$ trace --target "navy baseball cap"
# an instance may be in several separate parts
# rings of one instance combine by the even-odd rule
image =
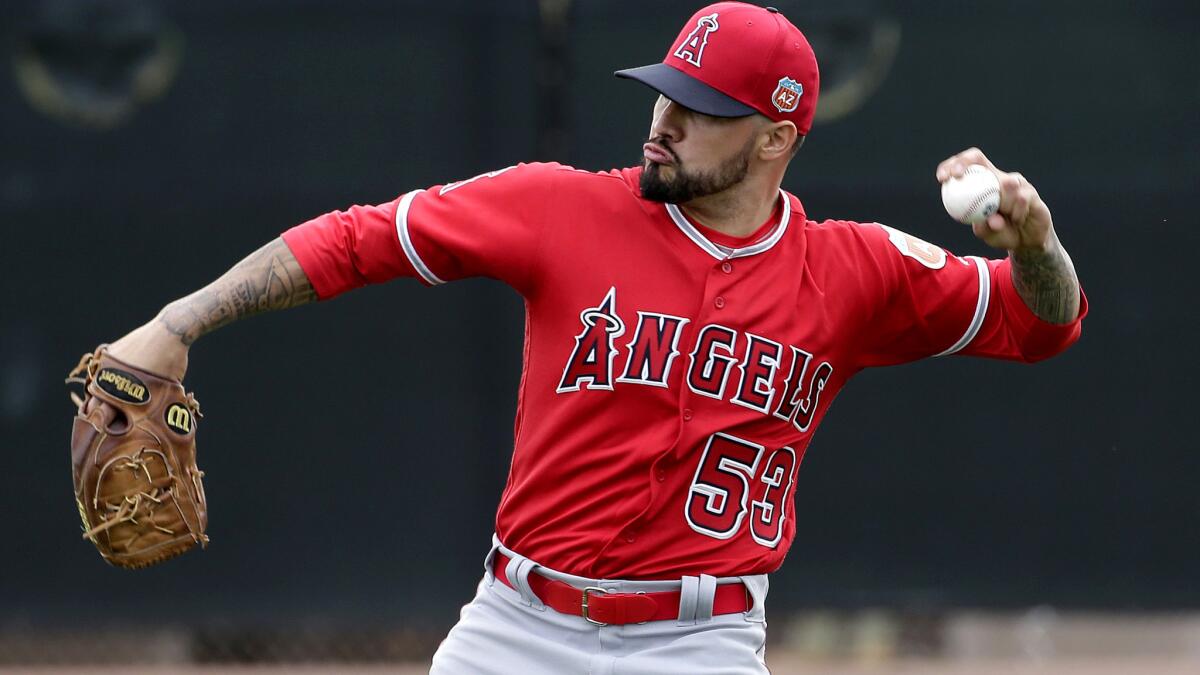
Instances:
[[[765,8],[740,2],[719,2],[701,9],[684,26],[661,63],[617,71],[616,76],[641,82],[681,105],[705,114],[720,117],[738,117],[759,113],[775,121],[791,120],[800,133],[807,134],[811,127],[819,89],[819,74],[815,55],[803,34],[775,8]]]

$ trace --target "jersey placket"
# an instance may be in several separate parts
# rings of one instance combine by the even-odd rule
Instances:
[[[679,465],[690,456],[692,449],[701,443],[703,434],[691,430],[703,421],[702,410],[704,403],[688,384],[689,360],[678,385],[677,425],[678,429],[674,442],[652,462],[648,483],[649,498],[644,508],[618,531],[617,536],[606,545],[600,555],[601,559],[613,546],[635,545],[642,532],[645,517],[652,512],[659,499],[665,498],[672,499],[679,496],[666,490],[670,470],[683,470]],[[695,315],[697,326],[720,324],[722,311],[730,306],[728,296],[734,277],[734,261],[725,259],[710,266]],[[723,386],[721,399],[729,392]],[[718,403],[718,397],[713,397],[711,403]],[[727,371],[723,380],[730,379]],[[703,358],[698,353],[695,358]],[[733,367],[731,362],[726,368]]]
[[[706,434],[695,429],[703,427],[703,409],[710,403],[718,403],[729,396],[728,385],[736,359],[726,363],[719,391],[714,394],[699,394],[688,384],[692,363],[689,357],[680,379],[677,412],[678,431],[674,442],[652,462],[648,483],[649,498],[644,508],[621,528],[600,554],[601,559],[614,546],[628,546],[636,544],[644,528],[644,520],[661,498],[674,499],[680,496],[667,490],[670,470],[683,470],[694,449],[701,446]],[[781,194],[783,206],[779,222],[768,235],[747,247],[733,248],[719,245],[711,241],[689,222],[675,205],[667,205],[667,213],[683,233],[697,246],[712,258],[694,317],[694,327],[725,326],[721,319],[731,315],[736,299],[732,290],[737,278],[738,259],[763,253],[778,243],[786,230],[791,212],[787,196]],[[699,353],[699,344],[693,358],[706,359],[708,355]],[[736,337],[729,350],[731,355],[737,350]],[[732,328],[727,328],[734,335],[739,334]]]

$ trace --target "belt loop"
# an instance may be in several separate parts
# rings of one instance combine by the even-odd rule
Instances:
[[[545,610],[545,605],[533,591],[528,581],[529,575],[538,565],[527,558],[515,554],[510,557],[510,561],[505,570],[506,576],[512,587],[516,589],[521,596],[523,605],[539,610]]]
[[[753,575],[740,577],[753,601],[752,605],[745,618],[750,622],[762,623],[766,622],[765,611],[765,603],[769,587],[769,579],[767,574]]]
[[[681,580],[680,599],[678,625],[694,625],[696,621],[699,586],[699,578],[694,576],[683,576]]]
[[[710,621],[713,616],[713,608],[717,581],[715,577],[701,574],[699,578],[697,589],[697,600],[695,617],[697,623]]]
[[[486,556],[484,561],[485,577],[485,581],[487,586],[491,587],[496,581],[494,573],[494,559],[499,547],[498,543],[494,543],[489,552]]]

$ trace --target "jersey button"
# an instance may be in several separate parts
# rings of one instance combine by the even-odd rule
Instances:
[[[733,268],[731,263],[726,261],[722,263],[721,268],[722,272],[726,274],[730,274]]]
[[[719,296],[714,299],[714,304],[716,308],[720,309],[724,307],[726,303],[725,299],[721,296]]]
[[[660,469],[656,469],[655,474],[656,480],[661,483],[665,481],[666,475],[664,469],[658,468]]]
[[[690,409],[684,409],[682,412],[682,418],[686,421],[690,421],[693,417],[693,411]]]

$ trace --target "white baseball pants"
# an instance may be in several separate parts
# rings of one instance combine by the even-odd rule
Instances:
[[[651,592],[682,589],[679,581],[654,582],[586,579],[549,570],[495,543],[485,562],[485,573],[474,599],[461,610],[460,619],[441,644],[432,661],[431,675],[766,675],[764,659],[766,575],[739,577],[749,590],[754,602],[750,612],[711,616],[713,584],[683,581],[680,616],[675,620],[652,621],[641,624],[595,626],[580,616],[566,615],[544,605],[530,590],[527,580],[530,571],[580,587],[597,586],[616,593]],[[490,564],[497,549],[509,556],[508,577],[515,589],[495,580]]]

